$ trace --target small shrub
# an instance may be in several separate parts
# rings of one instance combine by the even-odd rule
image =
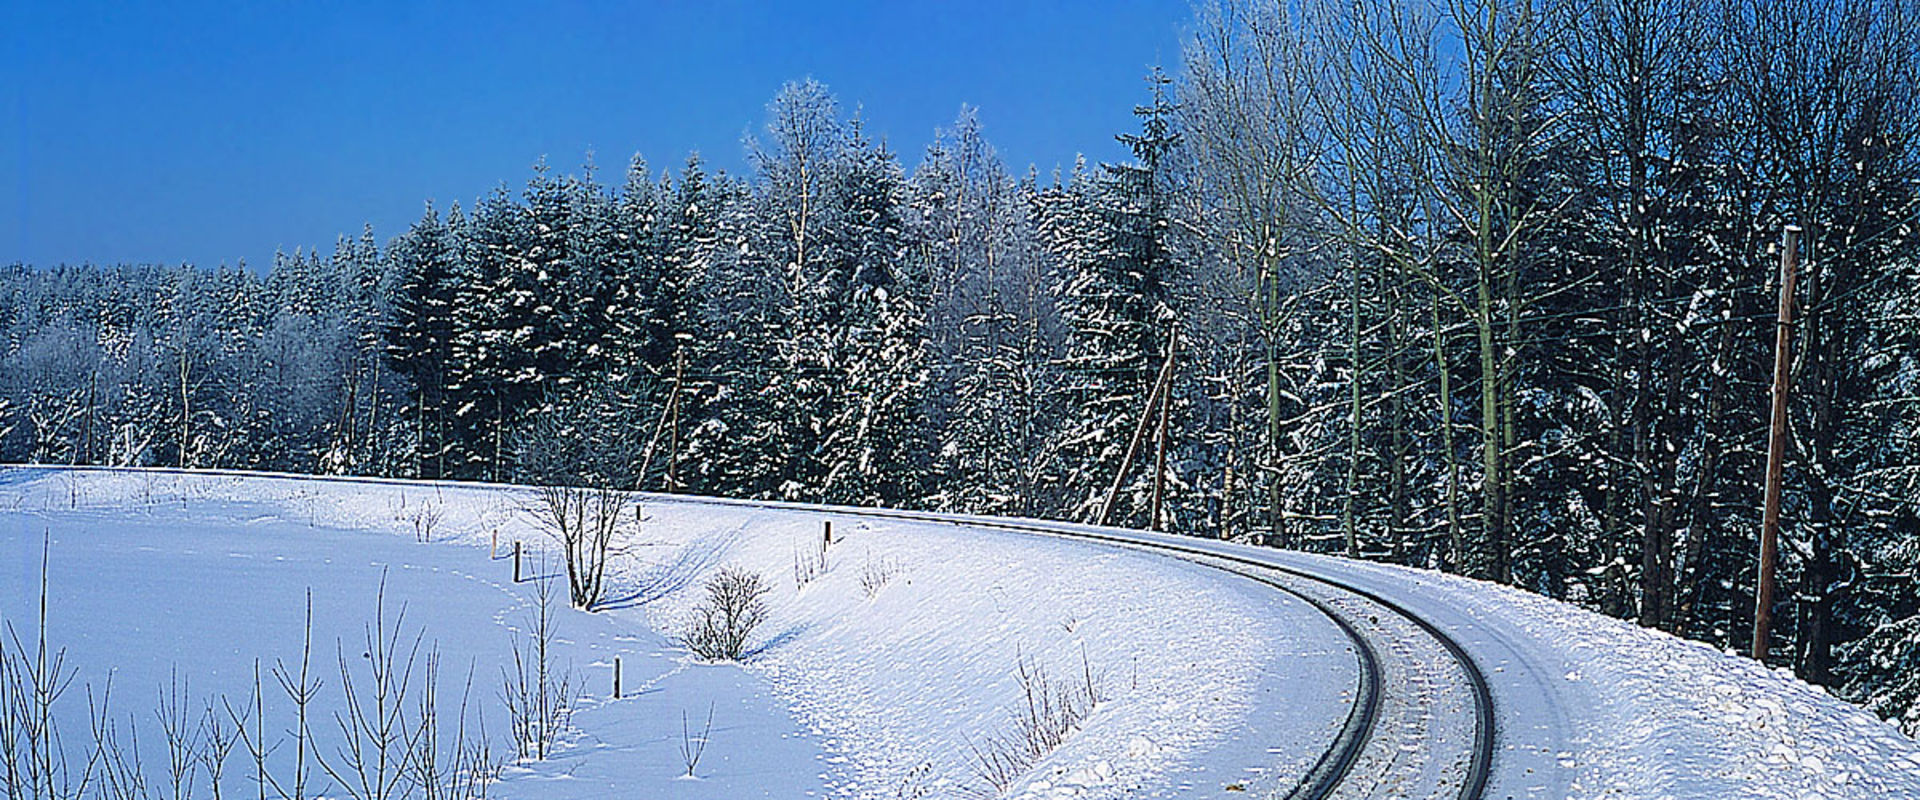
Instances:
[[[748,638],[767,616],[765,597],[769,589],[760,574],[725,566],[706,583],[707,602],[695,608],[681,637],[682,644],[698,656],[713,661],[736,661],[743,655]]]
[[[1038,661],[1023,655],[1016,662],[1016,677],[1023,695],[1023,704],[1014,710],[1011,729],[999,731],[978,744],[968,740],[974,775],[986,788],[976,788],[976,795],[997,796],[1005,792],[1020,775],[1064,742],[1104,699],[1097,686],[1083,649],[1081,675],[1064,681],[1054,680]]]
[[[688,717],[684,709],[682,713],[683,720],[680,750],[687,777],[694,777],[696,768],[709,742],[714,708],[711,704],[701,733],[697,736],[692,735]]]
[[[572,672],[554,664],[552,647],[556,634],[553,617],[553,591],[550,578],[536,582],[534,607],[529,616],[526,636],[513,636],[513,667],[502,674],[502,696],[507,712],[517,757],[522,760],[547,758],[560,734],[568,725],[578,697],[578,689]]]
[[[876,562],[869,553],[860,577],[860,585],[866,597],[870,600],[896,575],[904,569],[896,559],[884,557]]]
[[[816,549],[811,547],[803,546],[795,549],[793,553],[793,574],[796,591],[800,590],[813,580],[828,571],[829,567],[827,553],[824,547]]]

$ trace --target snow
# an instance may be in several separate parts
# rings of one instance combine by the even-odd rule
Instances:
[[[762,508],[651,500],[616,566],[611,609],[561,614],[562,655],[586,681],[576,727],[554,759],[514,766],[492,795],[505,798],[672,797],[951,797],[978,790],[970,748],[1006,731],[1020,695],[1013,666],[1028,656],[1061,681],[1092,673],[1104,699],[1071,737],[1009,788],[1007,797],[1260,796],[1285,792],[1341,725],[1355,672],[1342,635],[1300,600],[1197,563],[1102,545],[952,524],[863,518],[810,507]],[[316,664],[332,668],[335,640],[358,637],[379,580],[454,664],[474,664],[477,685],[492,687],[511,629],[524,625],[531,585],[512,583],[505,559],[488,556],[493,539],[545,552],[526,510],[533,494],[509,487],[131,471],[0,470],[0,615],[28,626],[42,534],[53,539],[54,635],[89,682],[113,669],[116,707],[143,713],[175,667],[197,695],[250,691],[252,660],[297,657],[301,603],[311,585],[316,609]],[[1489,797],[1920,797],[1920,746],[1890,725],[1776,669],[1508,588],[1437,573],[1134,532],[1341,579],[1407,604],[1460,639],[1492,681],[1501,733]],[[671,641],[709,574],[727,564],[761,572],[772,586],[770,618],[744,666],[699,664]],[[1399,737],[1380,746],[1385,752],[1436,751],[1429,771],[1451,763],[1438,751],[1464,735],[1456,723],[1389,706]],[[1390,649],[1411,654],[1387,688],[1436,692],[1452,707],[1437,653],[1401,636]],[[712,707],[711,748],[689,781],[679,757],[683,713],[698,727]],[[795,558],[818,546],[827,519],[835,531],[825,572],[798,586]],[[622,656],[628,699],[607,699],[612,656]],[[439,515],[431,544],[416,543],[417,521],[429,507]]]
[[[1854,798],[1920,797],[1920,744],[1893,725],[1777,668],[1508,587],[1437,572],[1213,543],[1199,543],[1209,549],[1257,557],[1350,582],[1409,605],[1459,636],[1492,680],[1502,739],[1489,797],[1663,798],[1668,797]],[[1165,541],[1168,537],[1135,534],[1136,538]]]
[[[971,749],[1007,732],[1021,695],[1013,674],[1018,658],[1030,657],[1059,682],[1092,677],[1104,699],[1062,747],[1033,766],[1006,794],[1017,797],[1184,796],[1233,784],[1284,789],[1340,726],[1354,667],[1339,632],[1302,602],[1254,583],[1168,557],[1002,532],[836,516],[827,572],[796,588],[794,552],[820,543],[822,513],[648,502],[641,532],[626,541],[608,611],[561,614],[562,654],[586,683],[577,729],[555,759],[511,767],[493,797],[584,798],[623,793],[662,797],[947,797],[978,790]],[[506,630],[525,624],[531,584],[512,584],[507,560],[488,556],[496,533],[503,554],[523,540],[531,560],[544,552],[526,511],[533,494],[512,488],[163,473],[0,470],[0,548],[9,567],[0,610],[10,622],[29,623],[42,532],[53,538],[54,636],[91,682],[113,669],[116,697],[140,713],[176,667],[197,696],[250,692],[252,658],[297,658],[304,591],[314,588],[317,665],[333,670],[336,639],[357,639],[384,571],[391,606],[405,603],[409,624],[423,624],[450,664],[475,664],[477,696],[489,696],[508,648]],[[700,664],[671,642],[709,573],[727,564],[757,570],[772,584],[771,615],[745,666]],[[715,717],[711,748],[691,781],[680,779],[681,714],[697,729],[710,703]],[[415,519],[429,506],[439,513],[433,544],[417,544]],[[622,656],[628,700],[608,701],[612,656]]]

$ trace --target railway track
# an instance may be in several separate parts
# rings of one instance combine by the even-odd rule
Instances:
[[[1444,651],[1462,674],[1471,706],[1473,742],[1454,796],[1462,800],[1483,800],[1491,775],[1496,738],[1493,696],[1486,675],[1457,639],[1405,605],[1373,591],[1293,566],[1201,546],[1140,537],[1118,529],[1014,519],[878,509],[643,493],[646,501],[788,511],[1000,530],[1091,542],[1168,555],[1248,579],[1299,598],[1327,617],[1350,641],[1358,663],[1354,700],[1336,738],[1286,796],[1291,800],[1328,800],[1339,796],[1357,777],[1353,771],[1377,736],[1382,706],[1387,700],[1379,642],[1365,635],[1343,595],[1389,612],[1421,632]],[[330,481],[401,486],[441,485],[466,489],[480,488],[525,489],[511,485],[211,470],[87,467],[82,470]],[[62,470],[74,468],[8,466],[12,468]],[[1304,589],[1298,583],[1321,587],[1327,594]]]
[[[1359,666],[1354,702],[1335,740],[1287,796],[1291,800],[1323,800],[1340,796],[1361,756],[1375,736],[1384,697],[1382,659],[1377,643],[1362,633],[1351,614],[1326,597],[1275,580],[1273,572],[1357,598],[1400,617],[1428,637],[1444,651],[1463,675],[1471,705],[1473,740],[1455,797],[1461,800],[1483,800],[1490,779],[1496,742],[1494,701],[1486,675],[1457,639],[1414,611],[1381,594],[1302,569],[1245,556],[1162,541],[1143,540],[1115,530],[1068,524],[861,508],[806,505],[655,494],[646,494],[648,501],[784,510],[999,530],[1106,544],[1166,554],[1246,578],[1302,599],[1330,619],[1350,640]]]

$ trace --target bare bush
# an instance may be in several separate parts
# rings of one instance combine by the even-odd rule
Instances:
[[[112,679],[98,696],[86,686],[91,738],[85,753],[67,753],[54,707],[78,671],[65,665],[65,652],[47,645],[44,561],[40,636],[28,645],[9,621],[0,640],[0,798],[47,800],[176,800],[205,796],[220,800],[228,788],[227,763],[237,746],[253,763],[252,788],[259,797],[311,800],[310,781],[317,767],[335,784],[327,793],[362,800],[483,800],[501,770],[479,714],[468,713],[472,678],[470,672],[457,711],[443,716],[438,698],[439,654],[421,646],[425,631],[405,636],[405,613],[388,614],[382,581],[375,614],[356,648],[339,647],[340,709],[333,714],[341,742],[330,757],[316,750],[309,725],[311,706],[320,696],[323,682],[312,673],[312,599],[308,592],[303,650],[298,666],[276,661],[270,672],[292,707],[290,725],[268,727],[262,663],[255,659],[253,693],[237,703],[222,695],[191,704],[187,680],[176,672],[160,690],[152,725],[111,712]],[[543,598],[533,631],[540,644],[527,650],[523,663],[540,665],[527,673],[531,685],[548,687],[546,707],[564,709],[540,728],[551,731],[564,724],[572,701],[568,679],[553,683],[545,652],[552,641],[550,588]],[[142,748],[142,734],[158,731],[158,743]],[[451,737],[442,730],[442,717],[451,717]]]
[[[983,796],[996,796],[1005,792],[1019,776],[1066,741],[1104,699],[1096,683],[1083,650],[1081,675],[1065,681],[1055,681],[1037,660],[1022,654],[1016,661],[1016,678],[1023,696],[1023,702],[1012,714],[1011,727],[998,732],[977,743],[969,741],[974,776],[987,788],[976,791]]]
[[[402,494],[396,499],[389,499],[388,504],[390,512],[396,522],[410,527],[416,541],[420,543],[429,543],[444,517],[445,513],[441,503],[435,498],[426,498],[417,503],[410,503],[406,495]]]
[[[536,602],[525,636],[514,635],[513,668],[503,674],[503,700],[507,710],[517,757],[521,759],[544,759],[551,752],[560,732],[569,724],[577,690],[571,671],[557,668],[553,662],[551,649],[554,638],[551,578],[536,581]]]
[[[97,793],[105,800],[148,800],[151,796],[140,754],[137,726],[133,719],[128,718],[127,741],[122,742],[118,723],[110,721],[106,703],[94,709],[93,726],[94,738],[100,753]]]
[[[283,662],[277,661],[271,672],[295,709],[295,723],[291,732],[294,742],[295,759],[293,772],[290,778],[293,790],[290,796],[272,773],[264,770],[257,776],[260,781],[273,786],[282,796],[302,800],[307,797],[306,788],[313,769],[308,762],[309,753],[313,751],[310,721],[311,708],[322,686],[320,679],[312,675],[312,593],[310,587],[307,592],[301,663],[297,675]],[[256,728],[261,735],[247,746],[258,749],[255,763],[264,765],[266,754],[271,753],[275,746],[266,743],[262,732]],[[259,704],[260,689],[256,686],[256,710],[264,710]]]
[[[877,596],[878,592],[898,574],[903,568],[898,560],[888,557],[883,557],[877,561],[873,559],[870,551],[863,566],[859,583],[866,597],[870,600]]]
[[[238,728],[229,728],[227,718],[217,707],[216,701],[210,699],[204,707],[201,719],[204,742],[197,756],[201,768],[208,777],[212,800],[222,800],[226,763],[238,740]]]
[[[765,621],[768,611],[764,598],[770,589],[759,574],[732,567],[723,567],[706,583],[707,601],[694,609],[681,639],[683,645],[700,657],[714,661],[734,661],[740,658],[753,631]]]
[[[606,571],[611,554],[613,538],[619,527],[620,518],[631,501],[627,494],[611,489],[549,486],[541,488],[538,514],[542,524],[561,547],[568,578],[571,602],[575,607],[590,610],[604,597]]]
[[[687,777],[694,777],[697,765],[703,755],[710,738],[714,706],[711,704],[701,733],[697,736],[692,735],[688,718],[684,708],[682,714],[683,720],[680,750]]]
[[[272,794],[291,800],[306,800],[308,781],[314,769],[308,758],[313,751],[310,717],[313,703],[318,699],[323,682],[312,674],[312,593],[310,587],[306,593],[302,653],[297,670],[278,659],[269,672],[295,710],[292,726],[283,733],[292,738],[293,760],[292,774],[277,774],[268,767],[269,755],[281,751],[285,742],[277,738],[270,741],[266,721],[265,687],[259,658],[253,663],[253,685],[251,697],[237,709],[223,696],[220,703],[233,727],[232,736],[237,744],[252,762],[254,782],[261,798]]]
[[[73,682],[78,669],[66,666],[65,648],[50,648],[48,625],[48,568],[50,556],[50,535],[43,538],[37,630],[30,644],[24,642],[10,621],[5,623],[5,637],[0,639],[0,788],[10,798],[77,799],[85,795],[93,785],[104,756],[98,740],[77,765],[70,761],[54,708]],[[105,702],[92,710],[95,720],[105,722]]]
[[[163,796],[175,800],[185,800],[193,795],[202,765],[201,754],[205,746],[205,728],[200,718],[190,708],[187,701],[187,684],[179,678],[177,671],[170,675],[168,687],[161,693],[156,713],[167,756],[166,773],[168,793]]]
[[[501,765],[485,733],[484,717],[477,714],[471,717],[476,730],[469,730],[469,705],[473,677],[470,669],[462,691],[450,738],[445,735],[438,695],[440,654],[433,650],[426,657],[414,735],[407,766],[408,782],[422,800],[480,800],[486,797],[491,784],[498,779]]]
[[[829,565],[825,544],[819,548],[804,546],[795,548],[793,552],[793,574],[796,591],[803,588],[813,580],[828,571]]]
[[[406,767],[418,732],[405,719],[406,704],[425,633],[421,629],[408,639],[404,636],[405,610],[403,606],[388,623],[384,574],[376,594],[374,621],[363,628],[363,639],[354,649],[335,643],[342,708],[332,714],[341,742],[332,758],[316,758],[327,775],[353,800],[391,800],[405,794]],[[348,657],[351,649],[363,650],[356,658]]]

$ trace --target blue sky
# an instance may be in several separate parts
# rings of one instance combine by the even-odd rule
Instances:
[[[518,186],[543,154],[558,171],[576,171],[591,147],[606,182],[614,182],[634,151],[676,170],[693,149],[730,172],[743,168],[741,134],[760,125],[766,103],[786,80],[810,75],[828,85],[912,166],[936,129],[950,123],[962,102],[977,105],[987,135],[1016,172],[1036,163],[1044,174],[1083,152],[1096,161],[1125,157],[1112,135],[1132,129],[1131,107],[1147,98],[1144,77],[1151,64],[1178,65],[1180,38],[1191,16],[1188,0],[1117,0],[1113,2],[850,2],[759,5],[739,2],[549,3],[113,3],[0,1],[0,263],[135,262],[266,265],[276,248],[322,247],[370,222],[382,242],[419,216],[424,201],[468,203],[501,182]]]

